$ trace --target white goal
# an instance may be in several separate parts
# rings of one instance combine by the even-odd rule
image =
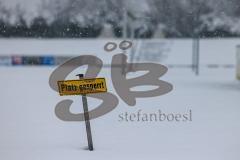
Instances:
[[[170,53],[172,43],[168,40],[138,40],[135,44],[133,49],[132,52],[133,58],[132,56],[132,61],[139,62],[159,62],[157,63],[165,62],[165,61],[168,57]]]

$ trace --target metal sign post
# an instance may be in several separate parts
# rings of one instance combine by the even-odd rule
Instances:
[[[194,74],[199,75],[199,53],[200,47],[199,49],[200,43],[200,41],[198,37],[197,38],[193,38],[193,43],[192,58],[192,70],[196,73]]]
[[[88,143],[88,147],[90,151],[93,151],[93,144],[92,139],[91,128],[89,119],[88,106],[86,94],[82,94],[82,100],[84,112],[84,116],[86,128]],[[79,79],[83,79],[84,77],[84,75],[82,74],[77,74],[79,75],[75,75],[79,77]]]
[[[240,45],[237,46],[236,60],[236,66],[237,64],[236,69],[236,76],[239,81],[240,79]]]
[[[91,130],[90,122],[90,118],[88,110],[88,106],[86,94],[90,94],[101,93],[107,92],[107,88],[105,78],[94,78],[88,79],[90,78],[84,79],[84,74],[78,74],[79,80],[68,80],[58,81],[58,88],[60,96],[67,96],[76,95],[80,95],[82,96],[82,100],[84,112],[84,117],[86,128],[88,143],[88,147],[91,152],[93,150],[93,146]]]

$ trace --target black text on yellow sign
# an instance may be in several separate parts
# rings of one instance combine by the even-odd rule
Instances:
[[[62,81],[58,81],[58,85],[59,93],[61,96],[66,95],[74,95],[89,94],[105,92],[107,92],[107,90],[105,78],[96,78],[94,79],[90,79],[72,80]]]

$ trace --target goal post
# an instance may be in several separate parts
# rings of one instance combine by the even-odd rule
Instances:
[[[239,81],[240,79],[240,45],[237,45],[236,58],[236,76]]]

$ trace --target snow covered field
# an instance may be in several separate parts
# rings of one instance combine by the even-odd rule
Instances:
[[[84,122],[64,122],[58,119],[54,113],[55,105],[61,100],[68,98],[73,99],[72,112],[82,112],[81,100],[80,96],[72,97],[61,97],[49,87],[48,79],[55,67],[0,67],[0,95],[1,99],[0,112],[0,159],[7,160],[59,160],[78,159],[97,160],[108,159],[143,160],[147,159],[182,160],[227,160],[239,160],[240,156],[239,150],[240,144],[240,110],[239,106],[240,84],[235,78],[235,68],[224,68],[208,69],[204,64],[230,64],[235,65],[235,46],[240,43],[240,39],[230,39],[226,40],[206,40],[201,42],[200,76],[196,77],[189,68],[172,68],[161,78],[173,84],[174,90],[168,94],[158,97],[137,99],[137,106],[129,107],[119,97],[119,104],[116,109],[104,116],[91,121],[93,140],[95,150],[91,152],[86,149],[87,143]],[[108,40],[98,40],[94,42],[75,40],[61,40],[57,41],[37,40],[29,42],[31,40],[8,40],[0,39],[1,54],[59,54],[69,54],[74,55],[91,53],[99,56],[104,62],[110,64],[112,53],[104,53],[103,46]],[[145,113],[152,113],[160,110],[165,113],[178,113],[183,114],[192,111],[192,121],[182,122],[175,121],[171,122],[165,121],[140,122],[120,121],[119,115],[126,112],[131,113],[136,113],[140,110]],[[191,40],[178,40],[174,42],[168,59],[162,63],[179,64],[191,64]],[[106,77],[109,91],[118,96],[113,88],[110,72],[110,68],[104,68],[98,77]],[[97,100],[88,98],[90,110],[100,103]],[[74,75],[85,70],[80,68],[70,75],[68,79],[77,79]]]

